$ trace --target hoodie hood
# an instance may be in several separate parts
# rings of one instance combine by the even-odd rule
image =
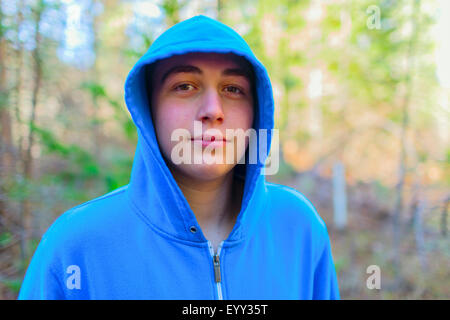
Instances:
[[[157,38],[146,53],[139,59],[130,72],[125,83],[125,97],[126,105],[138,130],[138,139],[130,182],[126,192],[133,207],[148,224],[166,234],[185,241],[203,242],[207,241],[187,201],[166,164],[160,151],[151,117],[151,107],[148,93],[147,76],[148,66],[159,60],[192,52],[232,53],[245,58],[254,69],[256,98],[254,126],[258,138],[256,148],[260,145],[260,129],[267,129],[266,154],[255,164],[245,163],[245,185],[241,209],[234,227],[226,241],[231,242],[241,240],[251,233],[258,221],[264,205],[266,188],[263,172],[264,162],[269,153],[272,137],[274,106],[271,83],[265,68],[252,52],[245,40],[236,32],[222,23],[202,15],[199,15],[174,25]],[[191,232],[193,226],[198,232]]]

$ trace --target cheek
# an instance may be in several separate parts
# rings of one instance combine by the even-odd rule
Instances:
[[[168,107],[167,108],[163,108],[159,112],[158,116],[158,120],[161,126],[167,128],[175,129],[176,128],[185,128],[187,123],[189,119],[187,114],[184,114],[184,111],[178,108]]]
[[[173,132],[177,129],[189,129],[192,121],[188,114],[186,114],[186,108],[178,108],[177,106],[165,104],[161,104],[156,108],[154,113],[157,133],[159,144],[164,148],[167,153],[171,148],[174,142],[171,141],[171,137]]]
[[[161,96],[156,102],[157,106],[156,110],[157,116],[159,123],[165,125],[163,126],[177,127],[179,128],[184,126],[189,120],[192,115],[189,114],[193,111],[190,111],[191,108],[185,103],[181,103],[175,99],[171,99],[167,97]]]
[[[238,129],[243,129],[244,131],[252,127],[254,115],[253,111],[253,107],[252,105],[248,105],[244,106],[239,106],[235,107],[237,108],[233,108],[229,115],[229,122],[232,126],[233,128]]]

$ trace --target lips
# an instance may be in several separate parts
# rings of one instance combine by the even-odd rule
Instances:
[[[195,137],[191,138],[191,141],[202,143],[203,148],[205,146],[213,145],[211,146],[221,146],[225,145],[228,141],[223,137],[219,136],[203,135],[204,136]]]

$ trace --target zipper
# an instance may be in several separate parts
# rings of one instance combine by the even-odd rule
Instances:
[[[220,243],[216,254],[215,255],[214,250],[211,242],[208,240],[209,251],[213,261],[214,275],[214,280],[216,284],[218,299],[219,300],[223,300],[221,276],[220,265],[220,254],[224,241]]]

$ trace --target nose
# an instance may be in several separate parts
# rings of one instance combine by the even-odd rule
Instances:
[[[206,90],[201,100],[201,104],[200,108],[198,112],[197,119],[203,123],[209,122],[221,124],[224,119],[224,115],[223,111],[221,98],[218,92],[214,89]]]

